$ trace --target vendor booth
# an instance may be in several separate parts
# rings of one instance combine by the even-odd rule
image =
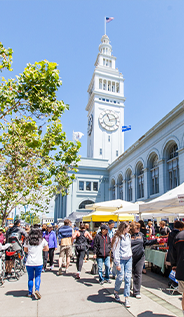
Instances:
[[[89,214],[83,217],[82,220],[84,222],[90,222],[91,230],[95,230],[95,228],[99,227],[101,223],[105,223],[109,221],[110,220],[114,220],[115,222],[128,221],[133,221],[134,219],[134,215],[128,214],[126,214],[118,215],[112,212],[102,211],[94,211]]]

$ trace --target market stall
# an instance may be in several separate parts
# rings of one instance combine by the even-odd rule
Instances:
[[[149,247],[146,247],[145,250],[145,260],[152,264],[157,266],[161,268],[161,271],[164,275],[165,271],[166,261],[167,252],[159,250],[156,250]]]

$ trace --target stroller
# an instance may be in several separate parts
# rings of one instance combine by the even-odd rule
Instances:
[[[172,296],[176,290],[177,293],[178,291],[178,282],[175,277],[176,273],[175,271],[171,270],[170,274],[169,275],[169,283],[168,283],[170,295],[172,292]]]

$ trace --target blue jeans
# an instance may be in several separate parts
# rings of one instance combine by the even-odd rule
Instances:
[[[105,265],[105,280],[109,280],[110,263],[110,256],[105,257],[107,258],[97,258],[96,261],[97,259],[98,268],[99,280],[100,282],[104,280],[103,273],[103,262]]]
[[[125,297],[129,297],[130,295],[130,288],[132,272],[132,256],[130,259],[126,260],[120,260],[121,271],[118,271],[117,269],[117,277],[115,283],[115,291],[118,292],[119,292],[123,279],[124,278],[125,285],[124,286],[124,295]]]
[[[32,294],[33,290],[33,280],[35,276],[35,291],[39,291],[40,287],[41,279],[41,274],[43,265],[39,266],[26,266],[26,267],[28,274],[28,286],[29,294]]]

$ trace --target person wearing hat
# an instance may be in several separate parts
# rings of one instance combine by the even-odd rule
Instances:
[[[51,271],[54,267],[53,263],[54,261],[54,251],[57,250],[57,241],[55,231],[54,233],[52,224],[47,224],[47,229],[43,235],[43,236],[48,243],[49,249],[49,257],[50,265],[50,269]]]
[[[111,244],[111,240],[108,234],[108,227],[106,224],[102,224],[101,227],[101,232],[97,233],[94,239],[94,249],[93,247],[94,256],[93,256],[97,261],[98,267],[99,281],[102,286],[105,283],[103,282],[111,283],[109,279],[110,263],[110,256]],[[105,279],[103,276],[103,262],[105,265]]]

